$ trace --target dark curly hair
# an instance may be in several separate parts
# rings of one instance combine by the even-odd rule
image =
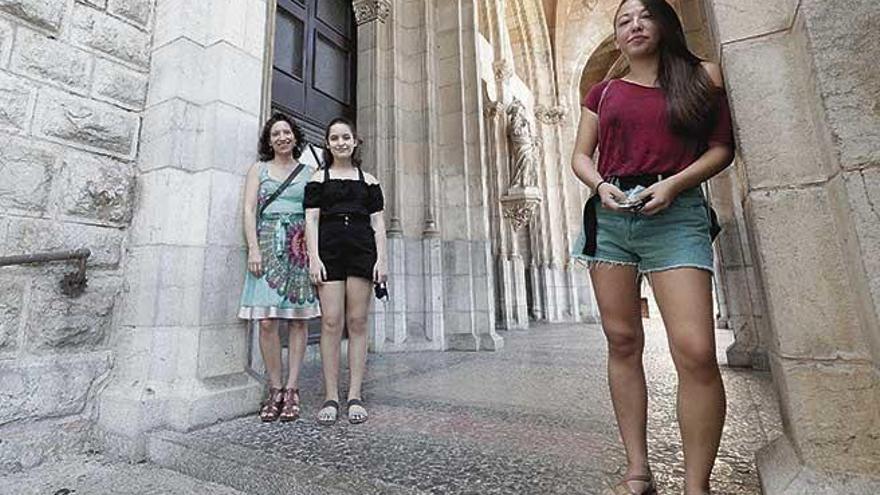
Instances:
[[[329,148],[329,137],[331,126],[338,124],[343,124],[349,127],[355,140],[356,146],[352,155],[352,162],[355,166],[360,167],[362,162],[360,154],[361,146],[363,142],[357,132],[354,123],[343,117],[336,117],[326,126],[325,131],[323,147],[324,149],[325,162],[324,167],[328,168],[332,166],[334,158]]]
[[[258,146],[259,159],[262,161],[269,161],[274,159],[275,153],[271,143],[270,135],[272,127],[279,122],[287,122],[291,129],[294,135],[295,141],[292,152],[294,158],[299,159],[306,143],[304,135],[301,129],[291,117],[281,113],[274,113],[266,122],[261,131]]]

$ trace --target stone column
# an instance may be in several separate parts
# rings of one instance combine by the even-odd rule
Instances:
[[[772,340],[769,357],[781,403],[786,434],[758,455],[758,465],[765,494],[879,493],[880,463],[880,330],[877,313],[880,306],[880,222],[875,205],[880,193],[880,115],[866,110],[880,105],[880,89],[874,64],[880,56],[880,39],[852,34],[871,32],[880,18],[880,3],[860,0],[744,2],[740,0],[711,0],[739,137],[740,155],[748,177],[745,214],[757,248],[759,270],[764,283]]]
[[[437,78],[432,81],[428,105],[437,107],[436,161],[429,164],[438,170],[440,198],[439,219],[442,242],[444,283],[444,326],[447,347],[462,350],[493,350],[502,347],[503,341],[495,331],[495,317],[491,263],[488,216],[487,171],[481,149],[483,129],[476,41],[476,24],[474,2],[461,0],[433,0],[425,8],[433,9],[437,22],[425,28],[436,31],[432,35],[437,49],[427,61],[436,69]]]
[[[246,373],[246,328],[236,317],[245,260],[241,230],[241,199],[244,175],[254,158],[259,126],[267,4],[261,0],[243,0],[236,2],[193,2],[182,0],[157,1],[151,72],[138,166],[139,200],[129,238],[123,299],[113,339],[117,362],[112,382],[101,397],[99,426],[108,447],[135,458],[144,455],[145,431],[158,428],[186,430],[250,413],[257,408],[262,386]]]
[[[357,122],[358,130],[364,141],[362,155],[366,169],[373,171],[383,185],[386,203],[385,211],[390,300],[387,304],[376,303],[370,345],[371,351],[380,352],[388,345],[401,346],[406,338],[406,322],[407,294],[405,282],[405,249],[400,220],[400,206],[399,167],[393,161],[392,143],[393,135],[388,134],[393,122],[390,102],[394,101],[394,61],[392,28],[392,3],[387,0],[353,0],[353,6],[358,32]]]

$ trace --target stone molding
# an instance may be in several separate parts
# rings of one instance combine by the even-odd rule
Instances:
[[[370,22],[377,21],[384,23],[390,14],[392,6],[390,0],[354,0],[353,5],[356,23],[359,26]]]
[[[503,215],[510,223],[514,231],[518,231],[530,222],[537,208],[542,203],[542,195],[540,190],[535,187],[528,187],[524,188],[516,187],[512,187],[507,194],[500,198],[503,210]]]
[[[543,105],[537,105],[535,112],[536,119],[543,124],[552,125],[560,125],[565,119],[569,109],[564,105],[558,105],[550,107]]]

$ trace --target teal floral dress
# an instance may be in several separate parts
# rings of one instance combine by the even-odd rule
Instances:
[[[250,320],[271,319],[308,319],[320,316],[319,304],[315,289],[309,278],[309,266],[305,238],[305,221],[303,205],[304,189],[313,171],[309,168],[304,168],[284,192],[269,205],[257,221],[257,236],[262,259],[263,274],[259,278],[247,271],[240,304],[239,318]],[[281,183],[269,176],[267,163],[260,163],[258,202],[258,211]]]

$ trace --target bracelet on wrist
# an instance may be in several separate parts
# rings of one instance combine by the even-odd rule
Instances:
[[[603,180],[602,180],[595,186],[594,190],[597,194],[599,193],[599,189],[601,186],[602,185],[607,183],[607,181]]]

